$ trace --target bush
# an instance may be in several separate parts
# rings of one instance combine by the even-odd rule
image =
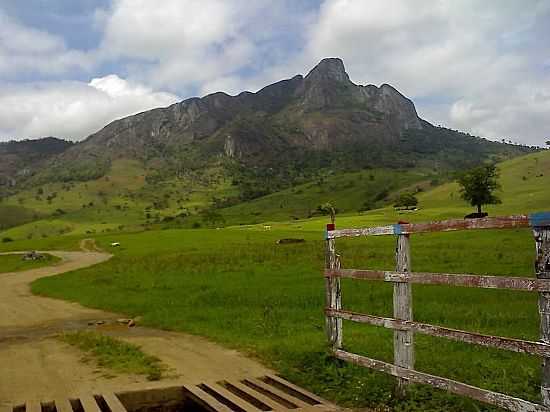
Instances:
[[[13,241],[13,239],[9,237],[5,237],[2,239],[2,243],[14,242]]]

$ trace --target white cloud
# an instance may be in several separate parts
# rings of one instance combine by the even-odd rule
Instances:
[[[297,6],[290,0],[279,1],[261,0],[250,2],[239,0],[163,0],[162,6],[147,0],[115,0],[111,8],[98,13],[104,32],[100,53],[105,59],[126,59],[128,71],[131,77],[155,86],[192,94],[212,90],[209,85],[226,84],[226,79],[233,79],[229,87],[246,89],[252,75],[240,71],[256,72],[267,66],[288,47],[283,36],[303,32],[302,23],[308,18],[307,13],[293,13]],[[300,34],[296,34],[290,41],[301,43]],[[240,78],[240,86],[235,82]]]
[[[547,97],[550,86],[550,49],[546,40],[550,37],[550,2],[543,0],[426,0],[421,2],[406,0],[324,0],[317,11],[305,6],[306,1],[282,0],[275,2],[268,0],[163,0],[161,5],[149,0],[114,0],[109,8],[96,10],[94,28],[103,34],[97,49],[85,52],[69,48],[62,37],[29,27],[8,17],[0,11],[0,77],[12,81],[11,86],[0,89],[0,130],[22,137],[50,134],[81,137],[114,118],[173,101],[175,96],[152,90],[168,90],[184,96],[222,91],[234,94],[244,90],[256,90],[275,81],[305,72],[324,57],[342,57],[353,81],[363,84],[389,83],[417,102],[418,112],[429,121],[496,139],[503,137],[530,144],[543,144],[550,134],[545,116],[549,109]],[[87,83],[65,81],[19,84],[13,82],[20,75],[71,79],[75,73],[91,73],[103,64],[120,69],[127,81],[112,74]],[[55,108],[55,116],[48,117],[42,102]],[[86,113],[85,108],[90,109],[91,116],[85,115],[79,120],[73,113]],[[38,109],[37,120],[31,114]]]
[[[68,49],[63,39],[46,32],[22,25],[10,18],[0,9],[0,77],[14,77],[23,73],[35,73],[53,75],[63,74],[73,69],[83,69],[88,70],[94,65],[94,58],[91,53]]]
[[[166,106],[180,100],[177,96],[168,93],[156,92],[147,87],[120,78],[116,75],[109,75],[104,77],[92,79],[89,83],[64,81],[60,82],[50,82],[20,85],[16,84],[6,85],[0,88],[0,140],[44,137],[49,135],[75,140],[79,140],[98,130],[115,119],[156,107]]]
[[[548,108],[546,101],[540,97],[550,85],[550,71],[541,69],[548,60],[550,52],[544,39],[549,37],[550,3],[538,0],[526,1],[433,1],[413,2],[406,0],[326,0],[322,5],[317,22],[310,27],[306,52],[300,59],[309,63],[327,56],[338,56],[343,58],[353,80],[359,83],[390,83],[408,96],[421,102],[433,100],[446,103],[417,105],[420,114],[439,124],[477,133],[495,139],[504,137],[531,144],[542,144],[550,131],[542,115]]]

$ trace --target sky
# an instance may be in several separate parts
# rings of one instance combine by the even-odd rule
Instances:
[[[270,83],[299,74],[305,74],[324,57],[341,57],[352,80],[357,84],[391,84],[414,102],[420,116],[433,123],[495,140],[505,139],[524,144],[543,146],[550,137],[550,0],[162,0],[0,0],[0,141],[55,136],[76,141],[81,140],[116,119],[142,111],[218,91],[236,94],[244,90],[255,91]]]

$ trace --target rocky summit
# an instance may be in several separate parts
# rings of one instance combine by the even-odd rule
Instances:
[[[41,181],[62,180],[85,180],[98,177],[107,171],[112,161],[121,158],[142,161],[146,169],[171,174],[187,169],[203,168],[214,163],[237,164],[241,167],[269,168],[275,172],[292,168],[302,173],[304,169],[319,169],[327,166],[352,168],[377,167],[460,167],[496,156],[506,157],[525,152],[526,148],[492,142],[432,125],[419,117],[412,101],[388,84],[362,86],[352,82],[340,58],[327,58],[319,62],[305,77],[301,75],[269,85],[255,93],[243,92],[235,96],[219,92],[200,98],[191,98],[164,108],[155,109],[117,120],[56,156],[37,174]]]

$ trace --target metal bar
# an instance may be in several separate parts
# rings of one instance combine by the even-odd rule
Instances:
[[[255,387],[260,389],[275,396],[280,399],[284,400],[288,405],[293,405],[297,408],[307,408],[311,406],[311,405],[292,395],[283,391],[272,385],[266,383],[259,379],[253,378],[246,378],[246,381],[252,383]],[[292,407],[288,409],[293,409]]]
[[[33,400],[26,402],[26,412],[41,412],[42,410],[42,408],[41,403],[37,400]]]
[[[231,392],[221,385],[215,382],[206,382],[205,386],[226,400],[231,404],[235,405],[243,411],[248,412],[257,412],[258,408],[248,399],[244,399],[238,396]],[[224,403],[223,400],[220,399],[220,402]],[[229,405],[231,409],[234,409]]]
[[[414,353],[414,335],[412,330],[394,330],[394,365],[409,369],[414,369],[415,358]],[[393,313],[395,318],[404,321],[412,321],[412,285],[404,282],[395,282],[393,286]],[[396,263],[396,270],[405,273],[410,271],[411,263],[409,235],[398,235],[395,253]],[[404,397],[406,393],[407,380],[398,379],[396,390],[397,397]]]
[[[108,406],[111,412],[127,412],[126,408],[124,406],[119,399],[114,393],[110,392],[106,393],[103,393],[102,396],[104,400]]]
[[[543,227],[535,227],[533,232],[536,246],[536,253],[535,270],[537,278],[546,280],[550,279],[550,225]],[[540,315],[540,340],[545,343],[550,343],[550,292],[546,291],[539,292],[538,306]],[[546,356],[542,360],[541,387],[541,392],[543,404],[550,407],[550,357]]]
[[[519,353],[526,353],[541,356],[550,357],[550,344],[542,342],[525,341],[518,339],[486,335],[459,330],[432,325],[413,321],[403,321],[398,319],[382,317],[365,314],[349,311],[338,311],[327,309],[331,316],[338,317],[343,319],[360,323],[365,323],[390,329],[405,330],[410,330],[427,335],[449,339],[478,345],[488,347],[492,347]]]
[[[504,394],[483,389],[456,381],[401,367],[377,360],[340,350],[335,350],[334,355],[339,359],[382,372],[413,382],[430,385],[436,388],[448,391],[458,395],[464,396],[489,404],[512,411],[519,412],[549,412],[550,408]]]
[[[346,237],[411,234],[416,233],[439,232],[465,230],[492,229],[502,229],[523,228],[530,227],[540,220],[538,217],[544,214],[530,215],[532,216],[525,215],[494,217],[490,217],[479,219],[458,219],[421,223],[416,223],[398,224],[386,226],[352,229],[346,229],[327,231],[327,238],[331,239],[335,238]]]
[[[57,412],[73,412],[73,409],[68,399],[60,398],[61,399],[57,399],[54,401],[55,407]]]
[[[207,410],[215,412],[233,412],[233,410],[220,402],[211,395],[200,388],[196,386],[192,385],[185,385],[182,389],[188,393],[189,393],[191,398],[202,406]]]
[[[267,382],[270,383],[274,382],[279,384],[286,388],[286,391],[291,391],[295,392],[297,397],[298,397],[304,401],[313,405],[326,404],[326,401],[312,393],[300,387],[295,385],[288,381],[276,375],[272,374],[265,375],[264,382],[267,378]]]
[[[266,406],[273,411],[282,411],[287,410],[272,399],[268,397],[260,392],[255,390],[248,386],[236,380],[232,381],[225,381],[225,384],[231,386],[241,392],[245,394],[249,398],[254,398],[262,404]]]
[[[438,273],[422,272],[403,272],[353,269],[341,269],[339,270],[325,270],[325,276],[332,277],[340,277],[364,280],[383,280],[389,282],[404,282],[420,284],[442,285],[472,287],[495,289],[508,289],[528,291],[550,292],[550,279],[542,279],[522,277],[515,277],[483,275]]]
[[[95,399],[92,395],[84,395],[79,397],[84,412],[101,412],[101,411]]]

